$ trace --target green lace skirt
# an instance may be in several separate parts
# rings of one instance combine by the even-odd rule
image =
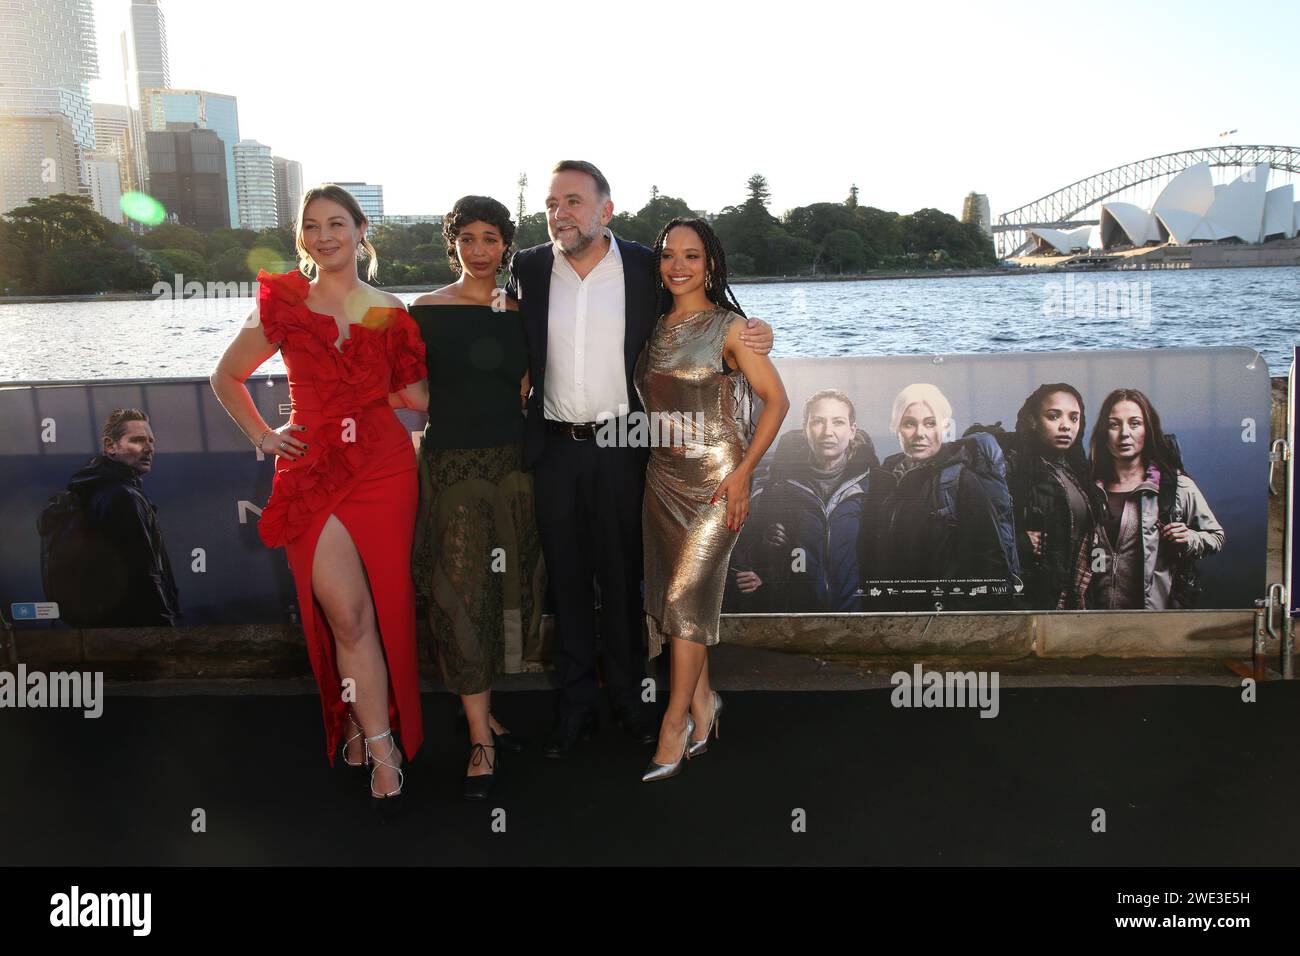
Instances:
[[[469,449],[422,448],[419,458],[420,497],[411,564],[416,588],[425,600],[436,652],[447,688],[456,694],[469,695],[489,690],[496,673],[520,673],[529,663],[541,664],[541,617],[546,581],[535,518],[532,475],[521,470],[522,446],[516,445]]]

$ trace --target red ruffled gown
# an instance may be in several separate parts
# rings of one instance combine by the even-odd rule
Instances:
[[[271,496],[259,520],[259,534],[267,547],[285,547],[294,578],[308,651],[320,692],[330,763],[340,749],[346,716],[332,633],[311,588],[313,555],[320,532],[331,513],[345,526],[358,550],[368,576],[389,675],[390,722],[409,759],[423,742],[417,665],[415,599],[410,560],[418,497],[418,472],[412,437],[387,402],[388,394],[426,377],[425,349],[417,325],[403,308],[370,308],[362,322],[351,325],[340,350],[336,320],[306,307],[310,281],[298,271],[275,276],[262,271],[258,276],[260,321],[268,341],[279,345],[288,373],[292,408],[290,421],[307,427],[293,435],[308,444],[307,455],[295,462],[277,456]]]

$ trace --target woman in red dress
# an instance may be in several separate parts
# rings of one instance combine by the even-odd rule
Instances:
[[[396,405],[427,409],[425,350],[418,328],[398,298],[368,286],[357,276],[356,259],[370,256],[369,279],[375,275],[374,251],[365,237],[367,222],[355,198],[331,183],[308,191],[303,198],[296,235],[301,273],[259,274],[258,305],[221,359],[210,381],[221,404],[260,451],[277,457],[271,496],[259,520],[259,534],[268,547],[285,547],[294,578],[309,655],[320,690],[329,760],[340,750],[349,766],[371,766],[371,804],[390,816],[403,788],[402,749],[409,760],[423,741],[415,633],[414,589],[409,564],[418,493],[413,440],[392,409]],[[275,429],[262,420],[244,382],[279,348],[288,371],[292,409],[289,422]]]

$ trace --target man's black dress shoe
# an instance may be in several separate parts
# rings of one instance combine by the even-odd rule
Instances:
[[[526,749],[528,741],[517,734],[510,732],[503,734],[496,734],[494,731],[492,735],[498,750],[504,750],[514,753],[521,753]]]
[[[640,744],[649,744],[658,741],[658,729],[650,716],[639,711],[618,713],[615,719],[616,723],[628,737]]]
[[[546,742],[544,752],[546,757],[552,759],[563,759],[569,757],[580,741],[589,741],[594,733],[596,724],[594,716],[588,713],[569,713],[558,719]]]

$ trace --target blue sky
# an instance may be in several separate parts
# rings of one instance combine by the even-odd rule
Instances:
[[[513,208],[518,174],[529,174],[528,210],[540,210],[550,167],[558,158],[584,158],[599,164],[612,183],[616,208],[636,210],[654,186],[706,210],[743,200],[746,177],[760,171],[771,183],[773,212],[810,202],[843,199],[856,181],[861,202],[906,213],[928,205],[956,214],[967,191],[987,192],[995,215],[1090,174],[1146,156],[1226,142],[1218,133],[1237,128],[1233,142],[1300,145],[1300,5],[1289,3],[1130,2],[1077,5],[956,3],[869,4],[855,9],[827,2],[551,3],[313,2],[164,0],[173,85],[237,95],[241,133],[303,163],[306,181],[362,180],[384,184],[387,213],[443,212],[463,193],[493,194]],[[95,101],[123,101],[118,35],[126,23],[129,0],[94,0],[102,75],[90,87]]]

